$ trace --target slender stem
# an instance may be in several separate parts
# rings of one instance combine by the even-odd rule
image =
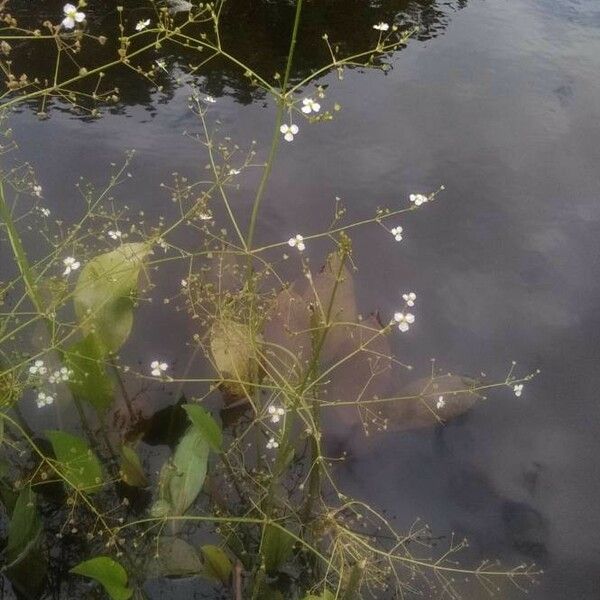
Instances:
[[[286,104],[287,95],[286,91],[291,71],[296,43],[302,8],[302,0],[297,0],[294,23],[284,78],[282,86],[282,91],[278,105],[271,145],[267,161],[255,198],[252,210],[246,243],[249,249],[252,247],[259,210],[271,172],[280,139],[280,129]]]

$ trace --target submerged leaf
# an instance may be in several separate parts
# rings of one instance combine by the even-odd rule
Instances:
[[[80,491],[90,493],[98,492],[103,482],[103,476],[100,462],[84,440],[78,437],[62,431],[54,430],[45,433],[50,441],[58,463],[57,467],[63,473],[69,484],[75,487]]]
[[[480,397],[473,389],[477,386],[477,381],[468,377],[448,374],[440,376],[422,378],[407,386],[400,394],[400,399],[382,405],[382,409],[389,418],[392,430],[403,430],[433,426],[453,419],[461,415],[473,407]],[[443,406],[438,408],[439,396],[443,396]]]
[[[105,556],[100,556],[80,563],[69,571],[69,572],[93,579],[102,585],[112,600],[127,600],[133,595],[133,590],[127,587],[128,578],[127,573],[120,563],[109,557]]]
[[[71,346],[63,353],[65,366],[74,372],[69,381],[69,387],[76,398],[89,402],[97,411],[105,411],[110,407],[113,401],[113,382],[106,370],[104,352],[98,338],[95,334],[91,333]]]
[[[200,548],[202,553],[204,565],[204,574],[208,577],[219,581],[226,585],[229,580],[232,569],[232,565],[230,560],[226,553],[219,547],[214,545],[205,545]]]
[[[268,524],[265,527],[261,547],[261,551],[267,573],[272,573],[278,570],[285,562],[289,557],[293,549],[295,542],[295,538],[284,529]]]
[[[137,291],[138,279],[144,260],[151,250],[147,243],[127,243],[112,251],[96,257],[86,264],[82,270],[77,282],[74,293],[74,303],[76,315],[85,334],[96,333],[104,354],[118,351],[130,334],[133,322],[133,295]]]
[[[215,366],[221,377],[225,380],[222,385],[225,390],[237,397],[245,397],[252,389],[247,385],[256,382],[258,372],[256,359],[257,355],[253,342],[251,329],[246,325],[227,319],[221,319],[214,322],[211,330],[210,341],[211,352]],[[254,341],[258,343],[261,339],[255,337]]]
[[[41,523],[37,509],[36,497],[30,486],[26,486],[20,492],[14,506],[8,530],[8,539],[5,551],[8,564],[12,565],[23,559],[32,548],[37,545],[42,529]]]
[[[121,449],[121,459],[120,468],[123,480],[126,484],[135,487],[144,487],[149,484],[139,457],[135,450],[131,446],[123,445]]]
[[[265,350],[271,360],[275,359],[275,365],[279,370],[283,364],[283,369],[292,379],[300,377],[305,367],[305,362],[310,356],[312,351],[310,329],[310,313],[307,305],[303,298],[293,290],[288,288],[280,291],[277,295],[267,314],[263,330],[263,334],[265,342]]]
[[[321,364],[327,364],[342,356],[341,351],[346,340],[352,328],[351,324],[356,322],[358,315],[354,282],[354,278],[346,263],[343,263],[339,253],[335,252],[328,256],[326,263],[318,274],[312,276],[312,283],[306,290],[303,296],[313,309],[315,333],[316,337],[323,334],[327,318],[329,326],[320,355]]]
[[[154,577],[189,577],[199,575],[202,571],[202,563],[197,551],[188,542],[176,537],[165,536],[160,538],[158,542],[158,556],[151,563],[149,569],[149,576]]]
[[[222,447],[223,440],[221,428],[214,419],[211,414],[198,404],[185,404],[183,407],[194,427],[204,435],[208,443],[215,452],[220,452]]]

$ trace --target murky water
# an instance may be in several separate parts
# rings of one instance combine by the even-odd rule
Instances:
[[[307,41],[327,30],[353,47],[360,46],[373,23],[397,13],[425,24],[424,34],[390,59],[389,73],[349,71],[341,83],[332,74],[324,78],[330,99],[343,105],[334,123],[304,127],[294,143],[282,148],[265,201],[259,238],[266,243],[286,239],[294,232],[319,232],[336,195],[343,198],[352,217],[369,216],[379,203],[405,202],[409,192],[447,188],[440,201],[404,219],[405,240],[398,246],[374,226],[354,234],[361,309],[393,312],[403,291],[419,293],[418,320],[409,334],[397,341],[396,354],[415,367],[416,377],[428,373],[432,356],[441,368],[477,376],[483,370],[491,380],[503,377],[514,359],[522,373],[541,368],[541,374],[518,399],[506,392],[494,394],[460,420],[437,430],[380,435],[366,445],[342,436],[338,443],[351,451],[352,459],[340,472],[347,491],[389,511],[399,528],[407,528],[417,516],[430,523],[436,535],[466,535],[472,544],[462,560],[499,557],[508,565],[534,561],[547,571],[528,596],[540,600],[600,599],[600,474],[597,460],[600,450],[599,302],[600,296],[598,226],[600,218],[600,8],[595,0],[496,0],[423,4],[389,1],[376,8],[361,2],[310,3],[300,42],[298,76],[323,60]],[[168,210],[168,198],[158,185],[173,173],[198,174],[205,163],[200,148],[181,133],[198,125],[187,109],[188,88],[171,84],[166,95],[121,81],[126,107],[91,123],[56,110],[42,123],[25,109],[12,123],[23,156],[32,161],[54,214],[68,217],[78,200],[73,186],[79,173],[95,181],[132,146],[137,150],[132,182],[120,194],[130,205],[153,217]],[[199,84],[219,98],[212,111],[226,133],[242,146],[255,139],[262,151],[269,140],[275,106],[246,87],[243,80],[217,66]],[[279,69],[286,49],[292,8],[285,3],[234,2],[252,32],[228,31],[229,40],[265,74]],[[157,306],[144,308],[147,327],[138,336],[135,358],[147,363],[157,352],[183,362],[187,354],[173,316]],[[251,174],[242,179],[237,198],[243,203],[256,183]],[[520,598],[518,590],[508,590],[502,598]],[[322,248],[314,248],[314,261],[320,260]]]

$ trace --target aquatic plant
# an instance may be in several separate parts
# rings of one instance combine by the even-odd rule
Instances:
[[[442,424],[465,411],[495,388],[507,388],[519,397],[531,375],[516,377],[512,364],[505,378],[492,382],[444,373],[433,366],[429,376],[395,389],[397,371],[409,376],[412,369],[390,353],[390,336],[412,334],[418,295],[406,291],[395,314],[361,314],[357,306],[351,232],[358,227],[379,227],[398,242],[406,232],[399,223],[406,213],[429,207],[443,190],[407,195],[406,201],[351,221],[340,198],[333,200],[331,222],[322,232],[286,234],[266,245],[255,244],[261,206],[281,140],[292,142],[302,129],[294,120],[305,119],[306,125],[332,119],[340,108],[317,82],[323,74],[356,66],[386,68],[382,57],[407,42],[413,32],[391,23],[373,23],[374,37],[363,52],[347,56],[323,34],[332,61],[296,82],[289,80],[304,3],[298,0],[284,71],[269,79],[227,52],[220,40],[222,3],[147,5],[140,21],[120,7],[118,32],[97,32],[83,0],[36,28],[22,27],[3,1],[1,40],[7,91],[1,96],[3,115],[24,102],[39,102],[38,115],[47,116],[50,102],[61,101],[96,118],[105,104],[118,103],[118,87],[109,83],[116,70],[126,68],[158,84],[171,48],[180,46],[195,56],[190,73],[216,57],[230,62],[277,103],[270,149],[262,163],[254,144],[244,151],[222,135],[210,114],[215,98],[192,86],[188,104],[197,117],[201,132],[193,135],[205,153],[207,163],[195,180],[176,174],[164,188],[177,210],[152,224],[114,199],[119,187],[132,176],[134,152],[112,171],[104,187],[77,182],[83,200],[80,218],[69,224],[50,212],[35,173],[8,153],[15,148],[7,128],[0,194],[3,243],[13,257],[1,286],[0,363],[0,496],[7,525],[2,572],[23,597],[41,597],[58,562],[71,566],[67,586],[100,585],[111,599],[146,598],[145,582],[156,577],[199,577],[235,599],[334,599],[402,597],[432,589],[441,597],[458,597],[472,579],[490,590],[506,580],[520,586],[539,572],[531,564],[505,569],[488,562],[469,568],[456,563],[456,555],[467,543],[453,540],[441,551],[434,547],[428,527],[418,522],[407,532],[398,532],[384,515],[357,499],[349,498],[336,482],[336,466],[346,455],[328,457],[327,436],[337,421],[347,428],[358,425],[366,434]],[[175,365],[156,348],[147,364],[127,360],[146,307],[158,301],[158,283],[171,285],[172,295],[161,298],[164,307],[187,314],[192,333],[181,335],[190,352],[186,366]],[[18,43],[33,52],[56,51],[54,73],[42,75],[14,73],[12,57]],[[238,179],[257,168],[261,173],[246,224],[230,193]],[[150,390],[172,390],[177,402],[151,415],[144,414],[139,400]],[[87,43],[107,47],[107,60],[93,65],[84,63]],[[311,246],[328,242],[330,252],[313,267]],[[170,447],[158,460],[143,449],[151,445]],[[41,413],[44,427],[31,425]],[[31,231],[38,239],[28,252]]]

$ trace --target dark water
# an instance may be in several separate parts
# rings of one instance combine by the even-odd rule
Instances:
[[[303,127],[295,142],[282,148],[263,207],[260,241],[286,240],[293,232],[319,232],[336,195],[343,198],[352,217],[369,216],[378,204],[406,203],[407,194],[447,186],[441,201],[403,219],[406,239],[398,246],[374,226],[354,234],[361,309],[394,312],[404,291],[415,290],[419,297],[416,325],[393,349],[402,360],[415,365],[416,376],[428,373],[432,356],[441,368],[474,375],[484,370],[490,379],[503,378],[514,358],[519,372],[542,371],[518,399],[507,391],[494,394],[460,420],[438,430],[381,435],[368,445],[341,439],[354,458],[340,472],[346,491],[387,510],[400,528],[407,528],[417,516],[430,523],[436,535],[467,535],[472,545],[462,558],[466,564],[481,557],[500,557],[507,566],[535,560],[547,572],[528,593],[535,600],[600,599],[600,469],[600,409],[599,224],[600,210],[600,8],[595,0],[475,0],[449,3],[385,2],[376,7],[360,2],[308,4],[296,78],[323,59],[306,41],[332,30],[351,48],[361,46],[373,23],[398,14],[425,25],[420,38],[388,60],[392,67],[389,73],[348,71],[342,83],[329,74],[328,102],[343,105],[334,123]],[[78,200],[73,186],[79,173],[96,181],[131,146],[138,150],[131,183],[119,196],[151,217],[168,211],[168,198],[158,185],[175,171],[192,176],[202,172],[202,151],[181,133],[198,125],[187,109],[188,88],[165,83],[168,92],[161,95],[125,79],[121,84],[126,106],[92,123],[54,109],[49,120],[40,122],[26,109],[11,122],[23,156],[33,162],[53,212],[68,219]],[[199,84],[219,98],[211,113],[241,147],[255,139],[263,152],[270,138],[274,104],[249,90],[238,76],[216,67]],[[292,7],[284,3],[235,3],[252,33],[230,30],[231,39],[266,74],[281,68],[287,42]],[[136,357],[146,363],[157,353],[183,363],[188,353],[173,313],[145,307],[146,328],[139,334]],[[240,180],[239,202],[250,198],[256,179],[251,173]],[[522,594],[509,587],[500,597],[513,600]],[[321,260],[320,249],[313,248],[315,262]],[[486,597],[479,589],[472,598]]]

